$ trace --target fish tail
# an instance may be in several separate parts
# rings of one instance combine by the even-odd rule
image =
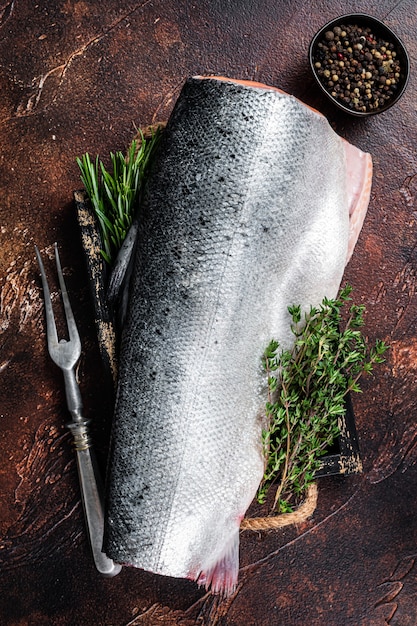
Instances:
[[[239,528],[235,533],[231,536],[225,546],[223,551],[213,565],[205,570],[200,572],[195,579],[199,586],[204,586],[207,591],[209,590],[213,593],[228,596],[232,594],[235,590],[237,585],[239,566]]]

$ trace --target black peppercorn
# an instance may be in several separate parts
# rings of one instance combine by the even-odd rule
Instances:
[[[371,28],[353,24],[342,24],[324,32],[322,40],[318,42],[313,60],[316,72],[325,89],[336,99],[352,110],[367,112],[386,105],[395,94],[401,79],[402,68],[393,43],[373,33]]]

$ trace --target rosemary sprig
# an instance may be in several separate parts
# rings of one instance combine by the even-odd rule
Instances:
[[[135,139],[131,142],[126,155],[119,151],[115,153],[110,153],[111,171],[107,171],[103,163],[98,156],[92,161],[88,152],[75,160],[81,171],[81,178],[94,211],[97,217],[103,244],[102,254],[107,263],[112,264],[122,244],[131,225],[137,207],[139,195],[146,173],[149,162],[160,136],[160,131],[158,128],[149,139],[145,139],[142,133],[139,144]]]
[[[337,299],[324,299],[320,307],[312,309],[302,318],[300,305],[288,308],[292,318],[291,328],[295,338],[294,349],[279,352],[279,342],[271,341],[264,354],[263,361],[268,381],[268,400],[266,404],[266,414],[269,421],[269,428],[263,432],[263,443],[267,461],[263,480],[258,491],[258,501],[264,503],[269,489],[273,484],[277,484],[273,507],[274,512],[287,512],[292,510],[293,501],[303,495],[314,478],[314,474],[320,466],[320,458],[332,444],[339,433],[338,417],[345,412],[345,397],[350,392],[360,392],[359,380],[362,374],[372,372],[374,364],[384,362],[383,355],[387,348],[383,341],[377,340],[372,348],[368,347],[360,329],[364,323],[365,307],[351,304],[346,322],[342,323],[342,308],[350,299],[351,288],[348,284],[340,293]]]

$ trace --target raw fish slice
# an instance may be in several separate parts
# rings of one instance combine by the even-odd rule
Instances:
[[[148,182],[140,216],[128,314],[121,347],[120,372],[110,454],[104,551],[116,561],[168,576],[188,577],[227,595],[235,589],[238,572],[239,525],[261,481],[264,467],[261,439],[266,391],[260,356],[273,337],[286,349],[293,344],[287,307],[295,303],[307,308],[337,294],[347,259],[356,241],[369,199],[372,159],[337,136],[324,117],[291,96],[270,87],[225,79],[196,77],[187,80],[165,130]]]

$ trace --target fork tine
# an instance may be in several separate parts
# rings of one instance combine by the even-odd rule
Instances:
[[[82,500],[89,537],[96,568],[103,575],[109,577],[117,575],[121,571],[121,566],[115,563],[102,550],[104,523],[104,511],[100,478],[89,438],[88,421],[83,417],[82,410],[83,406],[80,392],[74,369],[81,352],[81,343],[65,285],[57,246],[55,243],[55,259],[70,341],[63,340],[59,344],[49,288],[43,263],[38,249],[35,244],[35,250],[40,270],[44,295],[47,332],[47,340],[49,353],[52,359],[63,371],[67,404],[72,420],[67,426],[72,432],[76,453]]]
[[[63,275],[57,244],[55,242],[55,255],[57,271],[65,313],[69,336],[69,341],[80,345],[80,339],[78,331],[72,309],[69,299],[66,286]]]
[[[58,339],[50,292],[44,267],[38,247],[35,244],[35,250],[40,271],[42,284],[44,295],[45,312],[47,329],[47,340],[50,353],[52,348],[58,344]]]

